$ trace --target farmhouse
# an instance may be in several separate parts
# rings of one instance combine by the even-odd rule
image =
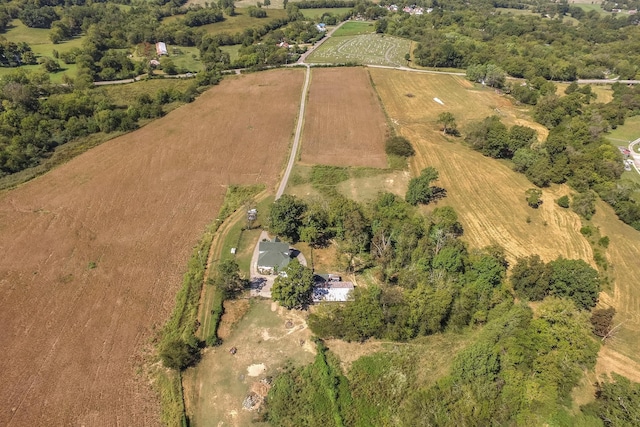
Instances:
[[[339,275],[331,274],[326,275],[314,275],[315,283],[315,287],[313,293],[313,298],[314,302],[326,301],[331,302],[343,302],[348,301],[350,292],[355,288],[352,282],[343,281]]]
[[[168,53],[166,45],[164,42],[157,42],[156,45],[156,52],[158,56],[167,55],[168,55]]]
[[[257,268],[258,272],[262,274],[275,274],[279,271],[282,271],[289,263],[291,259],[291,251],[288,243],[282,242],[276,237],[270,241],[267,240],[259,242]]]
[[[324,23],[320,23],[316,25],[317,30],[321,32],[325,32],[326,30],[326,24]]]

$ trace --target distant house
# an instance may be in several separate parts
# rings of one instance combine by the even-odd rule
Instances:
[[[291,260],[291,251],[288,243],[282,242],[276,237],[272,240],[259,242],[258,253],[257,270],[262,274],[273,274],[286,268]]]
[[[339,275],[330,274],[326,275],[315,275],[315,287],[313,293],[313,300],[316,302],[324,301],[333,302],[344,302],[349,300],[349,295],[354,288],[354,286],[352,282],[343,281]]]
[[[325,32],[326,30],[326,24],[324,23],[320,23],[316,25],[316,28],[321,32]]]
[[[156,45],[156,52],[158,56],[167,55],[168,55],[168,53],[166,45],[164,42],[157,42]]]
[[[289,48],[290,46],[287,42],[283,41],[276,45],[282,48]]]

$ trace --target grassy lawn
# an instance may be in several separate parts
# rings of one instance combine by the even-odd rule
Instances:
[[[198,365],[187,370],[183,375],[184,392],[188,415],[193,424],[203,427],[225,425],[249,426],[254,418],[255,412],[242,410],[242,401],[252,392],[265,396],[268,388],[259,381],[268,376],[274,376],[287,360],[297,364],[306,364],[311,362],[314,355],[315,347],[310,341],[310,334],[305,321],[306,313],[281,309],[267,300],[252,299],[245,315],[240,319],[232,319],[234,323],[229,336],[221,346],[207,349]],[[234,356],[228,352],[231,347],[237,348],[237,352]],[[223,316],[223,323],[230,321]]]
[[[611,131],[606,137],[618,145],[626,145],[624,142],[632,141],[640,137],[640,116],[636,116],[625,119],[625,124],[617,127],[617,129]]]
[[[149,94],[152,98],[160,88],[168,89],[173,88],[183,91],[193,82],[188,79],[153,79],[151,80],[144,80],[134,83],[126,85],[126,90],[123,90],[123,85],[109,85],[103,86],[99,89],[106,92],[109,96],[117,105],[126,106],[134,103],[137,98],[144,93]]]
[[[351,10],[351,8],[320,8],[318,9],[302,9],[301,11],[305,18],[315,19],[320,17],[324,14],[327,13],[336,15],[340,15],[345,13]]]
[[[377,34],[366,34],[354,36],[342,37],[337,37],[335,35],[322,44],[320,48],[309,56],[307,62],[314,63],[341,63],[352,62],[366,64],[399,66],[406,65],[405,55],[409,53],[410,41],[405,39]],[[338,31],[345,27],[343,26]]]
[[[54,45],[49,38],[49,30],[45,29],[29,28],[16,19],[12,21],[7,31],[2,35],[8,40],[16,43],[25,42],[29,44],[37,58],[48,57],[54,59],[53,50],[62,53],[81,47],[83,37],[77,37]],[[71,77],[75,77],[77,70],[76,64],[65,64],[62,60],[58,60],[63,70],[50,75],[52,83],[62,83],[62,75],[66,74]],[[31,71],[42,70],[41,65],[27,65],[19,68],[30,72]],[[12,73],[16,68],[3,68],[0,68],[0,77]]]
[[[242,45],[233,45],[229,46],[221,46],[220,48],[223,52],[227,52],[229,54],[231,62],[235,61],[239,56],[239,50],[241,46]]]
[[[266,9],[267,13],[267,18],[256,18],[250,17],[246,9],[240,8],[236,8],[236,16],[230,17],[226,16],[224,21],[208,24],[201,27],[211,34],[226,33],[231,33],[231,34],[243,31],[247,28],[253,28],[262,26],[273,19],[286,18],[287,15],[285,10],[272,8]]]
[[[334,33],[333,37],[347,36],[351,36],[363,34],[369,34],[375,31],[374,22],[347,22]]]
[[[183,71],[196,72],[203,70],[202,64],[199,58],[199,51],[197,47],[191,47],[173,46],[169,46],[169,57],[178,68],[181,73]]]

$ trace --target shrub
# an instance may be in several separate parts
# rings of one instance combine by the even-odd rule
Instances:
[[[561,207],[567,209],[565,208],[569,208],[570,204],[569,196],[565,195],[556,200],[556,203]]]
[[[410,142],[405,138],[401,136],[395,136],[388,139],[385,144],[385,150],[386,154],[390,155],[394,155],[402,157],[409,157],[414,155],[415,151]]]

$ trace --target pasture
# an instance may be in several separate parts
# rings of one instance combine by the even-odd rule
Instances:
[[[378,34],[368,34],[355,36],[341,37],[336,37],[334,34],[306,59],[308,63],[351,63],[394,66],[401,66],[406,65],[405,55],[409,53],[410,41],[408,40],[386,35]]]
[[[387,131],[386,120],[378,99],[371,86],[366,68],[313,68],[302,137],[301,161],[305,163],[341,166],[364,166],[384,168],[387,164],[384,143]]]
[[[373,22],[349,21],[344,24],[334,32],[333,36],[335,37],[352,36],[366,34],[372,34],[375,30],[375,26]]]
[[[30,28],[26,26],[19,20],[15,19],[10,24],[7,31],[2,35],[8,40],[16,43],[25,42],[29,44],[37,58],[48,57],[54,59],[54,50],[62,54],[75,48],[80,48],[82,43],[82,37],[77,37],[54,45],[49,38],[49,29]],[[60,72],[50,74],[50,78],[53,83],[62,83],[62,75],[66,74],[71,77],[75,76],[77,69],[76,64],[65,64],[61,59],[57,59],[62,69]],[[39,65],[28,65],[20,67],[19,69],[30,71],[41,70],[43,66]],[[17,68],[0,67],[0,77],[11,73],[17,70]]]
[[[306,313],[294,310],[290,311],[280,308],[277,304],[267,300],[253,299],[248,308],[236,307],[247,303],[240,301],[228,303],[224,306],[230,310],[224,315],[220,326],[221,332],[226,338],[222,346],[206,349],[200,362],[196,367],[188,369],[183,375],[184,393],[188,416],[193,424],[202,427],[226,425],[231,426],[248,426],[256,416],[256,412],[243,409],[243,400],[252,393],[265,396],[269,387],[260,380],[275,375],[282,366],[288,361],[298,364],[310,363],[315,355],[315,345],[310,341],[311,335],[305,322]],[[233,356],[228,350],[233,347],[238,350]]]
[[[537,253],[546,261],[557,257],[580,258],[592,262],[591,245],[579,234],[580,220],[574,213],[559,208],[553,200],[569,190],[560,186],[544,190],[543,197],[544,203],[537,209],[528,208],[524,194],[532,185],[523,175],[513,172],[508,165],[485,157],[464,145],[461,139],[443,136],[436,119],[441,112],[450,111],[462,129],[470,121],[498,113],[504,123],[510,125],[518,124],[531,126],[542,132],[541,126],[533,124],[525,110],[514,107],[508,99],[488,89],[477,89],[462,77],[401,72],[392,70],[370,69],[371,75],[391,121],[396,125],[396,130],[412,142],[417,152],[410,165],[414,176],[426,166],[434,166],[440,173],[438,184],[448,190],[447,196],[436,205],[450,205],[455,208],[465,229],[465,239],[475,248],[499,243],[504,248],[511,263],[518,257]],[[444,105],[434,102],[435,96],[443,101]]]
[[[341,15],[349,12],[352,8],[320,8],[316,9],[300,9],[305,18],[310,19],[319,19],[322,15],[326,13],[334,15]]]
[[[223,21],[201,26],[207,33],[212,34],[226,33],[233,34],[244,31],[245,29],[259,27],[264,25],[272,19],[287,18],[286,9],[270,7],[265,9],[267,13],[267,18],[256,18],[250,17],[246,9],[238,6],[240,6],[239,2],[236,2],[236,16],[225,16]]]
[[[156,425],[159,421],[158,401],[144,372],[149,360],[151,342],[169,315],[188,259],[205,226],[216,217],[227,185],[265,183],[269,189],[275,185],[285,160],[298,109],[304,73],[299,70],[280,70],[229,78],[194,101],[139,130],[107,142],[36,179],[0,195],[0,320],[5,332],[0,338],[3,386],[0,392],[0,425],[40,425],[47,419],[62,425],[116,425],[125,420],[131,425]],[[279,108],[268,108],[277,97]]]

